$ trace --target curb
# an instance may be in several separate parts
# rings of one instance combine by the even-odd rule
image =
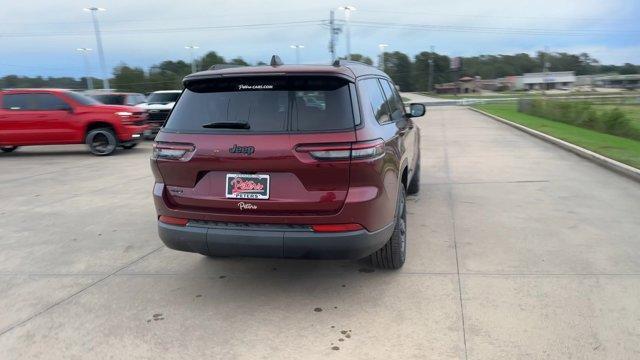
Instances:
[[[500,122],[515,128],[528,134],[555,145],[563,149],[595,163],[601,166],[614,171],[640,183],[640,170],[596,153],[586,149],[551,136],[505,119],[472,107],[467,107],[470,109]]]

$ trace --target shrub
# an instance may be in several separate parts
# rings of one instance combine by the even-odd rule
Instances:
[[[631,122],[621,110],[617,108],[598,112],[594,109],[589,102],[581,101],[546,100],[542,99],[520,99],[518,103],[518,111],[540,117],[602,132],[618,136],[640,140],[640,130],[631,126]]]

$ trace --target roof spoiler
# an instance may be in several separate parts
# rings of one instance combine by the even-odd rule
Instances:
[[[284,64],[281,59],[278,55],[274,55],[271,57],[270,64],[270,65],[274,67],[283,65]]]

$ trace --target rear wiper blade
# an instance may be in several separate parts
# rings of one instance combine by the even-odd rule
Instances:
[[[217,128],[238,129],[250,129],[250,125],[246,122],[211,122],[213,123],[208,123],[201,126],[204,128]]]

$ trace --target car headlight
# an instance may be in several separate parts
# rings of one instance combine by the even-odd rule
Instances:
[[[130,112],[122,111],[124,112],[116,112],[115,114],[119,116],[126,117],[130,116],[133,114]]]

